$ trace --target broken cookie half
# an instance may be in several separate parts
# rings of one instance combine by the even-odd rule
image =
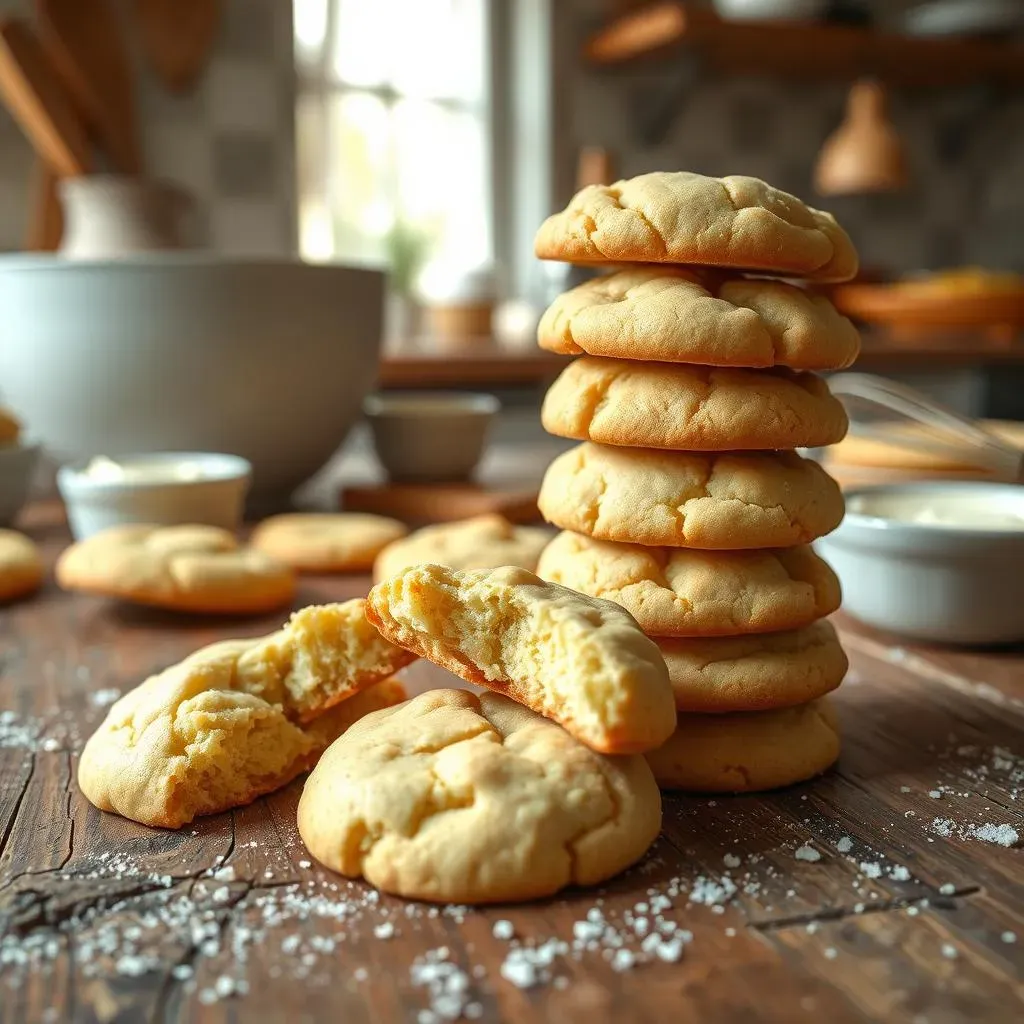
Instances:
[[[247,803],[286,784],[313,764],[320,753],[342,732],[365,713],[397,703],[406,696],[400,683],[388,677],[414,659],[414,655],[385,641],[366,621],[362,599],[344,603],[308,607],[294,614],[285,628],[263,638],[220,642],[197,651],[182,662],[154,675],[116,702],[82,753],[78,776],[83,794],[97,807],[149,825],[177,828],[201,815],[219,812]]]
[[[413,567],[371,589],[365,614],[385,638],[451,671],[469,682],[502,692],[536,712],[559,723],[578,740],[597,751],[610,754],[641,753],[659,747],[674,732],[676,711],[664,657],[629,613],[615,603],[588,596],[543,580],[526,570],[508,566],[493,570],[458,571],[434,564]]]
[[[551,895],[569,884],[592,885],[605,881],[642,857],[659,833],[661,818],[660,792],[642,756],[609,757],[590,750],[553,723],[499,694],[438,689],[360,719],[326,751],[307,781],[298,809],[298,830],[313,856],[330,868],[350,877],[362,877],[384,891],[410,898],[463,903],[486,903],[525,900]]]

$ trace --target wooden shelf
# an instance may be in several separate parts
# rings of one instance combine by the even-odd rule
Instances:
[[[584,57],[599,66],[613,66],[681,52],[691,53],[717,72],[771,74],[779,77],[848,80],[867,73],[895,84],[919,87],[959,85],[984,81],[1024,84],[1024,47],[1019,42],[960,38],[940,38],[897,35],[868,29],[812,22],[726,22],[710,11],[679,2],[658,2],[615,18],[585,43]]]
[[[423,343],[406,353],[387,353],[380,364],[379,387],[393,389],[442,388],[535,388],[547,386],[569,361],[568,357],[559,356],[536,349],[510,350],[494,343],[483,342],[455,352]],[[862,351],[856,365],[857,370],[879,373],[926,369],[945,370],[1024,365],[1024,338],[1019,342],[994,341],[976,332],[934,333],[910,341],[880,329],[864,328]]]

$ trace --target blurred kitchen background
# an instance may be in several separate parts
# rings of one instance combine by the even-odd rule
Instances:
[[[502,401],[495,442],[562,447],[542,433],[537,416],[543,390],[564,363],[533,346],[535,320],[549,300],[572,282],[572,269],[542,265],[532,257],[532,235],[543,217],[563,205],[579,184],[663,169],[756,175],[836,214],[861,251],[863,285],[884,284],[924,273],[970,267],[989,272],[1024,272],[1024,2],[723,0],[713,3],[642,3],[578,0],[221,0],[179,5],[182,32],[194,18],[201,59],[188,83],[173,90],[155,71],[139,21],[148,9],[174,11],[171,0],[119,0],[146,170],[183,187],[195,200],[187,220],[188,242],[226,254],[279,255],[384,266],[391,272],[380,383],[383,388],[453,388],[496,393]],[[897,376],[973,416],[1024,420],[1024,359],[1017,296],[1010,314],[906,322],[865,311],[865,351],[858,369]],[[0,251],[24,249],[35,211],[32,187],[37,159],[16,122],[0,110]],[[35,0],[0,0],[0,14],[34,15]],[[968,274],[950,285],[969,291],[978,283]]]

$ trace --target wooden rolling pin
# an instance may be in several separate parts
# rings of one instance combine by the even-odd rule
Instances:
[[[0,22],[0,95],[36,150],[59,176],[70,177],[86,174],[92,169],[93,162],[86,134],[42,46],[26,23],[10,17]]]

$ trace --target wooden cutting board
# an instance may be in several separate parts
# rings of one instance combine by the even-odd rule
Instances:
[[[341,507],[346,511],[372,513],[392,517],[414,525],[448,522],[487,513],[499,513],[511,522],[520,524],[537,522],[541,519],[537,506],[539,489],[535,487],[501,489],[470,483],[445,484],[392,484],[346,487],[341,491]]]

